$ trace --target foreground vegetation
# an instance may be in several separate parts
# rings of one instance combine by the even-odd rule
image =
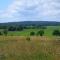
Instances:
[[[24,27],[20,26],[16,27],[18,26],[14,27],[16,26],[12,27],[13,26],[8,27],[4,26],[6,27],[1,27],[0,25],[0,60],[60,60],[60,36],[59,38],[60,34],[60,26],[36,26],[38,27],[34,26],[26,26]]]
[[[35,36],[27,37],[28,36],[23,37],[25,36],[0,36],[0,60],[60,60],[60,37],[56,37],[50,38],[42,36],[44,37],[37,36],[39,37]],[[29,38],[31,39],[28,39]]]

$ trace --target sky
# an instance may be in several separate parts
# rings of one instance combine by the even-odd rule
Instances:
[[[60,22],[60,0],[0,0],[0,23],[6,22],[10,22],[23,21],[56,21]]]

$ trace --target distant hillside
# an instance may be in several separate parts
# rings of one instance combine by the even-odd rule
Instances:
[[[27,26],[32,25],[36,25],[49,26],[56,26],[60,25],[60,22],[50,21],[23,21],[21,22],[14,22],[4,23],[0,23],[0,26],[9,26],[13,25],[14,26],[20,25],[24,26],[29,25]]]

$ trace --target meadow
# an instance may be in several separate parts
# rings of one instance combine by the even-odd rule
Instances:
[[[40,29],[35,28],[37,29],[25,29],[22,31],[10,31],[8,32],[8,36],[30,36],[30,32],[32,32],[32,31],[36,33],[40,30],[42,29],[38,28]],[[44,36],[52,37],[53,36],[52,33],[54,30],[60,30],[60,26],[47,26],[46,30],[45,28],[44,31]]]
[[[60,60],[60,37],[56,37],[50,38],[43,36],[44,37],[37,36],[39,37],[35,36],[31,36],[30,39],[30,40],[25,39],[27,38],[27,36],[23,37],[25,36],[0,36],[0,60]]]
[[[44,33],[45,32],[43,36],[36,36],[36,35],[34,36],[30,36],[30,32],[34,31],[36,34],[38,30],[39,31],[41,29],[26,29],[22,31],[9,31],[7,36],[3,35],[0,36],[0,60],[60,60],[60,37],[58,36],[54,36],[53,37],[52,32],[56,29],[60,30],[60,26],[47,26],[47,29],[44,29]]]

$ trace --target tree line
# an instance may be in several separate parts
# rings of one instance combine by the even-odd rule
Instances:
[[[0,26],[0,29],[8,29],[10,32],[10,30],[13,31],[17,31],[15,30],[19,31],[25,29],[36,29],[34,28],[42,29],[46,29],[47,27],[46,26],[36,25],[29,25],[31,26],[27,25],[26,26],[22,25],[16,25],[8,26],[10,25],[6,26]]]
[[[42,30],[37,31],[37,33],[33,32],[35,31],[30,32],[30,36],[32,36],[37,35],[38,37],[38,35],[43,36],[44,36],[45,32],[45,31],[43,30],[48,28],[45,26],[36,26],[38,27],[34,26],[23,26],[19,25],[21,26],[2,26],[4,27],[0,26],[0,35],[7,35],[8,33],[8,31],[23,31],[25,29],[33,29],[37,28],[38,30],[38,28]],[[60,36],[60,31],[58,30],[54,30],[52,33],[53,36]]]
[[[30,32],[30,36],[44,36],[45,33],[44,30],[40,30],[36,32],[33,32],[35,31]],[[52,33],[53,36],[60,36],[60,31],[58,30],[54,30]],[[4,31],[0,31],[0,35],[4,35],[7,36],[8,32],[8,30],[6,29],[2,30]]]

